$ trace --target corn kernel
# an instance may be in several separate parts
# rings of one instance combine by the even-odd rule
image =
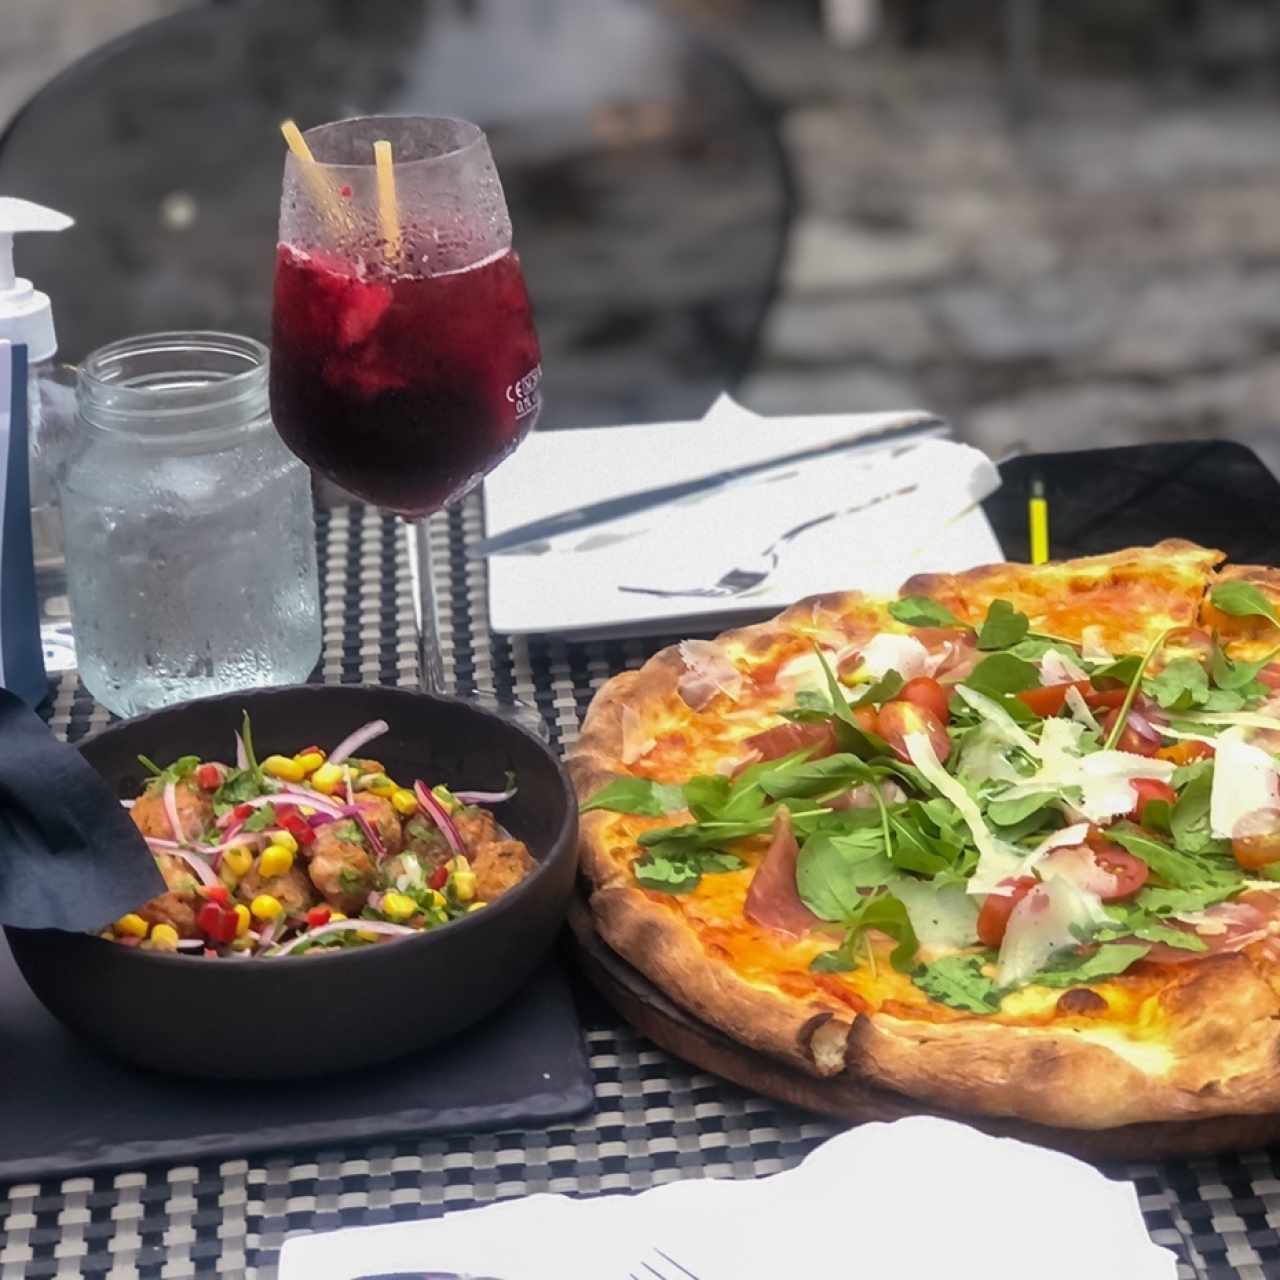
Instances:
[[[438,891],[429,889],[426,891],[431,906],[435,909],[442,910],[446,907],[446,898]]]
[[[301,782],[305,776],[305,772],[301,765],[295,759],[279,755],[273,755],[266,758],[262,763],[262,770],[272,776],[285,781],[296,783]]]
[[[460,803],[448,788],[441,783],[431,789],[432,794],[449,814],[453,814],[462,807]]]
[[[244,876],[252,866],[253,854],[249,849],[241,846],[237,846],[223,852],[222,865],[227,868],[238,878]]]
[[[136,913],[129,913],[116,920],[114,927],[117,936],[127,936],[143,938],[147,935],[149,928],[148,922]]]
[[[365,773],[384,774],[385,770],[384,765],[375,759],[363,758],[355,763],[355,767],[361,772]]]
[[[476,887],[476,876],[474,872],[469,870],[455,870],[451,878],[454,896],[461,902],[469,902],[475,897]]]
[[[361,941],[368,942],[377,942],[381,936],[375,931],[364,929],[357,930],[357,936]]]
[[[296,854],[298,850],[298,844],[294,835],[286,830],[280,830],[273,833],[270,837],[272,844],[286,849],[290,852]]]
[[[279,917],[283,911],[283,907],[279,900],[270,894],[260,894],[253,899],[249,907],[254,918],[263,921],[270,921]]]
[[[338,911],[332,911],[329,920],[330,923],[348,919],[348,917],[345,913]]]
[[[313,751],[300,754],[294,757],[295,761],[303,771],[305,776],[311,774],[323,764],[325,760],[324,754],[318,751]]]
[[[467,909],[468,914],[481,910],[489,904],[482,900],[471,902]]]
[[[251,919],[250,909],[242,904],[235,904],[234,909],[237,920],[236,935],[238,938],[246,935],[248,931]]]
[[[150,940],[154,948],[162,950],[176,950],[179,937],[176,929],[170,924],[160,923],[154,926],[151,932]]]
[[[272,844],[267,847],[259,857],[258,866],[259,874],[265,879],[271,879],[283,875],[291,869],[294,859],[293,852],[279,844]]]
[[[418,911],[417,903],[411,898],[404,894],[397,892],[389,892],[384,895],[382,906],[383,913],[391,920],[399,922],[406,920]]]
[[[371,794],[388,800],[392,799],[399,789],[395,783],[388,779],[383,782],[374,784],[366,788]]]
[[[310,786],[322,794],[329,795],[336,791],[344,780],[343,768],[326,762],[314,771],[310,779]]]
[[[396,788],[390,798],[392,805],[396,812],[404,816],[410,816],[416,812],[418,805],[417,799],[413,791],[403,788]]]

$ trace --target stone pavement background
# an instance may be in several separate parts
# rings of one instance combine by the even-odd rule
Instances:
[[[782,294],[757,368],[742,397],[761,412],[814,412],[924,405],[953,417],[964,437],[997,453],[1020,445],[1040,449],[1219,434],[1248,441],[1280,471],[1280,98],[1275,21],[1213,28],[1212,75],[1171,74],[1155,55],[1101,67],[1087,57],[1050,51],[1040,113],[1017,127],[1006,112],[998,44],[989,38],[954,38],[955,22],[923,50],[889,38],[857,53],[837,50],[823,39],[813,6],[789,0],[682,0],[729,47],[777,104],[800,184],[801,206]],[[61,66],[119,30],[179,7],[185,0],[7,0],[0,30],[0,121]]]

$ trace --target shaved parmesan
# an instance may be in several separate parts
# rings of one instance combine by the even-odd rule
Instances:
[[[679,646],[679,652],[688,673],[680,680],[680,694],[691,707],[698,710],[717,690],[736,703],[741,693],[744,677],[722,648],[711,640],[683,640]]]
[[[1046,686],[1071,683],[1087,679],[1088,675],[1080,665],[1070,656],[1057,649],[1048,649],[1040,659],[1039,668],[1042,683]]]
[[[994,726],[999,733],[1010,743],[1033,755],[1037,754],[1037,745],[1028,733],[1022,729],[1007,711],[991,698],[961,683],[955,687],[954,692],[986,721]]]
[[[1179,718],[1190,722],[1211,725],[1254,728],[1264,730],[1280,730],[1280,718],[1256,712],[1242,711],[1238,712],[1191,712],[1179,713]]]
[[[978,905],[967,893],[963,884],[953,883],[941,886],[925,881],[903,877],[891,885],[891,891],[905,905],[913,930],[922,946],[946,950],[971,946],[977,941],[976,926]]]
[[[1102,727],[1078,689],[1071,687],[1066,692],[1066,704],[1074,719],[1088,728],[1101,734]]]
[[[620,758],[623,764],[630,764],[648,754],[656,744],[656,740],[645,732],[645,728],[640,718],[630,705],[623,703],[621,719],[622,739]]]
[[[1160,725],[1160,732],[1162,736],[1183,740],[1190,740],[1216,746],[1218,739],[1212,736],[1193,732],[1176,730],[1167,725]]]
[[[976,803],[962,784],[944,770],[927,735],[909,732],[905,737],[904,745],[910,760],[937,790],[956,807],[969,829],[980,855],[978,865],[968,883],[967,892],[971,894],[986,893],[1003,878],[1018,873],[1023,861],[1021,852],[995,835],[984,819]]]
[[[1280,778],[1274,758],[1260,748],[1247,743],[1241,729],[1229,729],[1217,738],[1210,803],[1210,824],[1212,836],[1223,838],[1231,838],[1240,819],[1255,810],[1276,807],[1280,802]]]
[[[896,671],[905,681],[924,675],[932,675],[949,655],[949,651],[933,656],[919,640],[911,636],[892,633],[880,633],[861,649],[862,664],[856,674],[859,678],[878,680],[890,670]]]
[[[1081,633],[1081,657],[1086,661],[1094,663],[1110,663],[1115,660],[1103,643],[1104,628],[1099,623],[1084,627]]]
[[[1024,863],[1024,870],[1030,869],[1039,863],[1053,850],[1060,847],[1069,847],[1083,843],[1088,833],[1089,824],[1085,822],[1066,827],[1050,834],[1033,850]]]
[[[1077,946],[1083,936],[1099,923],[1109,921],[1097,896],[1078,888],[1065,879],[1054,878],[1035,887],[1015,905],[1010,915],[998,957],[997,983],[1001,986],[1018,986],[1030,981],[1056,953]]]
[[[811,651],[792,658],[779,669],[776,680],[780,687],[793,694],[803,691],[825,694],[828,690],[828,685],[822,662],[817,653]],[[834,671],[837,658],[828,652],[825,658]]]

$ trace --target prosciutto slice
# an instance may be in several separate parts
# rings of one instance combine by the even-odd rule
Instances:
[[[748,919],[766,928],[795,937],[802,936],[821,921],[800,900],[796,883],[796,874],[799,849],[792,829],[789,810],[782,806],[776,815],[770,845],[752,880],[745,903],[745,914]]]
[[[693,711],[702,711],[719,692],[735,703],[741,695],[743,675],[719,646],[712,641],[700,640],[684,640],[679,646],[680,655],[687,669],[678,682],[678,694]]]

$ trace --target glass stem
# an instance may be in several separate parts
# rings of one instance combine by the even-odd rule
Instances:
[[[450,691],[446,685],[443,657],[441,649],[432,567],[430,526],[430,516],[405,524],[406,537],[409,541],[410,561],[415,568],[415,611],[419,644],[419,676],[421,688],[430,693],[446,696]]]

